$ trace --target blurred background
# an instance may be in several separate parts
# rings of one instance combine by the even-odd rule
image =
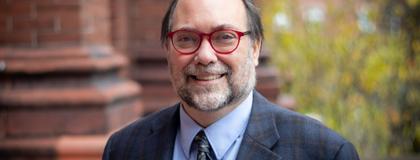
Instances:
[[[279,83],[281,90],[281,95],[291,98],[297,111],[310,115],[340,133],[355,145],[363,159],[381,159],[386,157],[403,156],[420,153],[420,78],[420,49],[420,0],[357,0],[353,1],[333,0],[283,0],[281,1],[264,1],[262,8],[265,28],[266,43],[272,54],[271,64],[276,66],[281,77]]]
[[[0,0],[0,159],[100,159],[107,138],[114,131],[132,121],[169,106],[178,101],[170,84],[165,55],[159,41],[161,20],[171,0]],[[420,45],[419,36],[420,0],[414,0],[256,0],[261,12],[265,29],[265,42],[257,72],[257,89],[272,101],[286,108],[311,116],[341,134],[355,145],[362,159],[420,159],[420,116]]]

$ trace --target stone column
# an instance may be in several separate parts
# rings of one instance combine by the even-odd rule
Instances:
[[[110,133],[140,116],[142,112],[142,104],[139,98],[141,91],[139,84],[127,78],[123,71],[128,66],[129,62],[122,50],[114,47],[112,27],[114,25],[111,17],[110,0],[0,0],[0,159],[100,159],[105,142]]]

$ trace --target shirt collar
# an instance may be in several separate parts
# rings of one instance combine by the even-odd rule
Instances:
[[[182,149],[185,155],[189,158],[190,153],[191,145],[195,136],[200,130],[204,130],[209,142],[212,147],[217,159],[222,159],[225,154],[233,144],[238,137],[242,136],[245,130],[251,112],[252,104],[252,90],[246,99],[237,106],[234,110],[229,113],[206,128],[203,128],[199,125],[187,115],[182,107],[180,107],[180,133],[181,143]]]

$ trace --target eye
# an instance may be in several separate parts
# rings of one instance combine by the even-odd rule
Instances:
[[[227,40],[229,39],[233,39],[236,37],[234,35],[227,33],[223,33],[225,34],[221,35],[221,39]]]
[[[217,43],[231,43],[237,40],[237,36],[234,32],[224,31],[219,31],[221,32],[217,32],[213,35],[212,40]]]
[[[179,49],[185,49],[192,48],[196,47],[199,41],[200,41],[200,37],[196,33],[187,31],[179,31],[174,34],[173,39],[174,46]]]
[[[181,36],[177,36],[176,39],[177,42],[192,42],[196,40],[192,37],[194,36],[186,35],[179,35]]]

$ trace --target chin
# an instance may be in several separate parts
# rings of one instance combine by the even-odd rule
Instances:
[[[215,88],[207,88],[200,87],[196,88],[196,87],[192,88],[188,87],[189,88],[181,88],[178,90],[178,94],[182,100],[188,104],[191,107],[200,111],[209,112],[217,111],[223,108],[229,104],[232,99],[232,91],[226,86],[227,87]]]

